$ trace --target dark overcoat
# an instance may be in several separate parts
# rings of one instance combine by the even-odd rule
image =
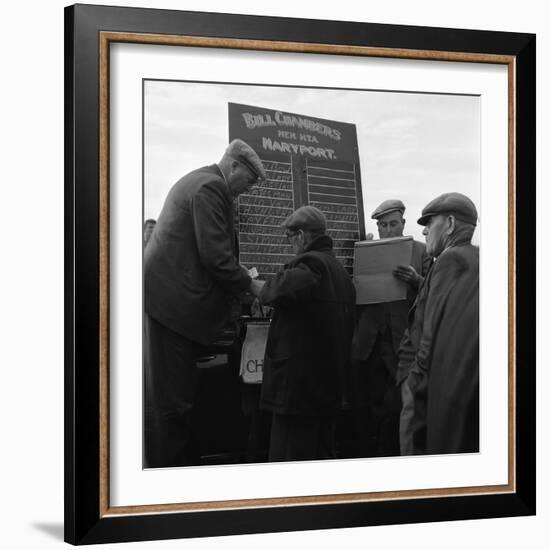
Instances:
[[[233,213],[233,201],[228,187],[218,166],[214,165],[195,170],[179,180],[169,192],[144,254],[144,311],[170,329],[192,341],[207,345],[212,343],[227,321],[231,311],[232,296],[248,289],[250,285],[250,278],[247,272],[237,261]]]
[[[279,414],[310,416],[332,415],[341,408],[354,324],[355,290],[350,276],[332,253],[332,238],[324,235],[314,239],[302,254],[298,255],[276,276],[265,284],[260,297],[262,302],[275,308],[268,336],[264,364],[264,375],[261,397],[261,407]]]
[[[410,423],[416,433],[408,435],[415,441],[413,452],[434,454],[445,453],[473,452],[479,450],[479,249],[471,244],[454,245],[445,250],[434,263],[420,290],[415,304],[410,313],[408,330],[400,351],[400,365],[410,364],[408,376],[405,382],[409,386],[412,403],[402,403],[415,415]]]

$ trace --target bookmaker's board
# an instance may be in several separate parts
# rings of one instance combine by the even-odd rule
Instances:
[[[309,204],[322,210],[327,218],[329,235],[333,238],[335,254],[351,274],[353,267],[354,242],[365,238],[360,168],[355,125],[260,107],[229,103],[229,141],[239,137],[253,147],[263,161],[268,180],[253,187],[248,193],[240,195],[236,204],[238,223],[240,260],[243,265],[257,268],[261,277],[268,278],[280,270],[293,254],[280,224],[298,207]]]

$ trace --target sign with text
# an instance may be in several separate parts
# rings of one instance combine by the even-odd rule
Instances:
[[[263,153],[274,153],[296,155],[319,160],[356,162],[358,158],[357,142],[355,125],[351,124],[325,120],[298,114],[258,107],[229,103],[229,123],[232,133],[239,136],[256,150],[261,157]]]
[[[268,277],[279,271],[292,256],[292,250],[285,238],[281,224],[295,209],[308,204],[319,208],[327,218],[327,233],[333,238],[335,254],[351,274],[353,266],[354,243],[364,237],[364,224],[358,149],[355,125],[266,108],[229,103],[229,140],[240,138],[249,144],[260,156],[268,178],[238,198],[237,210],[241,263],[248,267],[256,267],[261,277]]]
[[[269,327],[269,321],[262,322],[261,321],[249,323],[246,327],[246,334],[242,349],[241,357],[240,374],[243,382],[247,384],[261,384],[263,377],[263,368],[265,351]]]

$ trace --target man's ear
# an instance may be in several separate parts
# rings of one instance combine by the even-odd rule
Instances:
[[[454,232],[456,224],[456,220],[454,216],[455,215],[449,215],[447,218],[448,229],[447,230],[447,234],[450,235]]]
[[[402,218],[403,226],[405,226],[406,220],[405,218]]]

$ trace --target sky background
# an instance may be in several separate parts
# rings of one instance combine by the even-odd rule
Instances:
[[[480,99],[476,96],[467,96],[359,90],[344,90],[162,81],[146,81],[144,87],[144,219],[157,218],[169,189],[179,178],[196,168],[219,161],[228,143],[228,102],[232,102],[284,111],[356,125],[360,162],[366,231],[378,236],[375,222],[370,217],[373,210],[385,199],[400,199],[405,203],[406,233],[423,242],[422,229],[416,222],[424,206],[439,194],[452,191],[464,193],[473,200],[480,214]],[[473,242],[480,243],[477,228]]]

